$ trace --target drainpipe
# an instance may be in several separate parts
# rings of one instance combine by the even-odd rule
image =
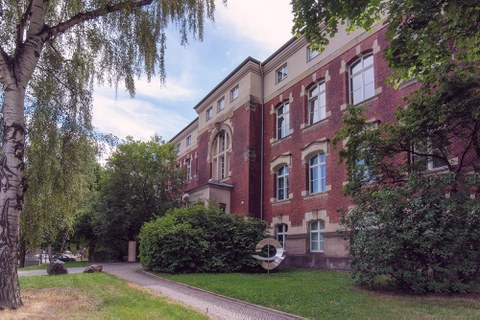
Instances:
[[[264,212],[264,75],[262,62],[260,62],[261,89],[261,144],[260,161],[261,163],[260,174],[261,179],[260,184],[261,191],[260,214],[260,219],[263,220]]]

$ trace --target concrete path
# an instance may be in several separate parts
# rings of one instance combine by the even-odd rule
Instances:
[[[160,294],[189,306],[207,315],[212,319],[231,320],[292,320],[305,319],[300,317],[271,309],[244,302],[202,290],[161,278],[143,270],[140,264],[136,263],[109,263],[103,264],[103,271],[144,287]],[[33,271],[19,271],[18,275],[42,275],[46,274],[46,270],[37,270]],[[84,268],[69,268],[69,273],[76,273],[83,272]]]

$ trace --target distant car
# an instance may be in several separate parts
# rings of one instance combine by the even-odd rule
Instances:
[[[75,258],[66,256],[64,255],[57,255],[53,256],[54,261],[55,260],[59,260],[64,262],[77,261]]]

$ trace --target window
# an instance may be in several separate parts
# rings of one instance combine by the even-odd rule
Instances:
[[[223,129],[217,136],[214,143],[212,153],[212,175],[213,179],[218,180],[223,179],[227,177],[228,169],[228,155],[227,151],[229,151],[230,145],[229,136]]]
[[[420,146],[413,146],[412,148],[411,159],[412,163],[420,163],[425,166],[425,170],[433,170],[447,166],[449,164],[445,160],[446,150],[438,148],[433,148],[430,142],[427,142],[427,145],[422,147]]]
[[[277,83],[282,81],[283,80],[287,77],[287,64],[284,64],[283,66],[276,70],[276,81]]]
[[[320,220],[309,223],[311,224],[310,225],[310,251],[313,252],[323,252],[324,248],[324,242],[323,235],[325,224],[324,226],[324,221]]]
[[[177,144],[176,145],[176,152],[179,153],[180,152],[181,144],[179,143]]]
[[[319,121],[326,117],[326,105],[325,86],[325,82],[315,84],[309,91],[308,96],[308,103],[309,123],[310,125]]]
[[[283,248],[286,249],[286,242],[288,227],[286,224],[278,224],[276,228],[276,235],[277,241],[279,241]]]
[[[358,179],[362,182],[367,183],[365,182],[370,182],[375,180],[375,176],[374,172],[368,164],[366,160],[364,159],[357,159],[356,162],[356,174]]]
[[[277,139],[281,139],[285,137],[289,134],[290,130],[289,125],[289,103],[285,102],[277,108],[276,113],[276,121],[277,135]]]
[[[231,97],[231,101],[232,101],[236,100],[239,96],[239,87],[238,85],[236,86],[232,89],[231,89],[230,93]]]
[[[285,200],[289,198],[289,168],[286,164],[278,169],[276,182],[277,182],[276,188],[277,200]]]
[[[319,55],[319,51],[313,50],[311,48],[307,47],[307,62],[310,61]]]
[[[218,112],[222,111],[225,107],[225,99],[223,96],[221,99],[217,101],[217,112]]]
[[[374,80],[374,66],[373,53],[362,57],[353,64],[350,68],[350,101],[352,104],[356,104],[366,100],[374,96],[375,95]]]
[[[188,137],[187,135],[186,142],[186,146],[190,146],[192,142],[192,138],[190,134]]]
[[[210,107],[206,110],[206,119],[207,121],[211,119],[213,116],[213,109],[214,108]]]
[[[191,179],[191,159],[187,159],[186,162],[186,177],[187,181],[190,181]]]
[[[309,163],[309,183],[310,187],[309,188],[310,194],[313,194],[321,192],[326,192],[326,158],[325,153],[320,153],[310,158]]]

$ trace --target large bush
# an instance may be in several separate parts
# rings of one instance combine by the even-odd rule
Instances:
[[[477,289],[480,283],[480,199],[471,197],[470,193],[478,183],[478,179],[472,179],[459,185],[458,190],[452,190],[451,179],[447,176],[441,177],[410,177],[406,184],[388,187],[371,185],[359,191],[355,197],[358,205],[344,216],[344,223],[347,233],[351,238],[351,268],[353,276],[357,283],[369,286],[373,286],[379,278],[388,278],[401,289],[417,292],[467,292]]]
[[[251,256],[255,250],[256,243],[263,238],[265,226],[262,221],[248,218],[244,219],[236,215],[229,215],[215,207],[194,206],[172,210],[164,216],[145,224],[140,233],[140,257],[142,265],[146,268],[153,271],[174,273],[185,272],[219,272],[252,271],[258,268],[256,261]]]

